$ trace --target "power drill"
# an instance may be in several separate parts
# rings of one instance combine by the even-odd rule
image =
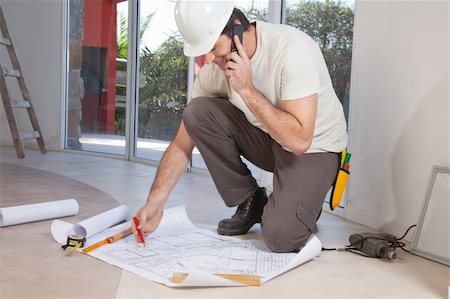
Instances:
[[[396,254],[394,250],[390,245],[395,244],[397,241],[396,237],[392,235],[384,233],[360,233],[358,234],[352,234],[349,238],[350,246],[355,249],[359,250],[369,256],[379,258],[384,258],[390,260],[396,259]]]

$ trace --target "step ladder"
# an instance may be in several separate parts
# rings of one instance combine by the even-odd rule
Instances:
[[[25,157],[22,141],[36,139],[41,153],[46,153],[45,145],[36,115],[30,99],[29,93],[24,80],[22,72],[6,23],[1,5],[0,6],[0,29],[1,33],[0,38],[0,45],[6,46],[10,59],[12,67],[12,70],[2,66],[0,61],[0,93],[9,125],[16,151],[17,156],[20,160]],[[33,129],[33,132],[20,132],[16,120],[13,109],[26,109]],[[12,100],[8,91],[6,80],[7,77],[12,77],[16,78],[22,95],[22,98],[18,100]]]

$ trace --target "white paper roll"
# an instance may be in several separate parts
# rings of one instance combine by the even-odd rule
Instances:
[[[0,227],[26,223],[31,222],[69,216],[78,214],[79,208],[79,203],[74,199],[68,199],[64,200],[60,200],[40,203],[16,206],[10,207],[0,208]]]
[[[54,220],[51,225],[51,231],[54,238],[57,242],[61,244],[65,244],[67,240],[67,236],[74,234],[81,235],[87,238],[96,234],[102,231],[123,221],[130,219],[131,213],[130,209],[126,205],[122,205],[92,217],[75,224],[71,224],[67,222],[59,220]]]

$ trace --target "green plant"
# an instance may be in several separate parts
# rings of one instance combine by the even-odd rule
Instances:
[[[181,119],[181,114],[186,104],[187,81],[188,65],[189,59],[183,55],[183,47],[182,42],[179,36],[175,35],[168,38],[156,51],[152,51],[145,49],[142,53],[140,59],[140,72],[146,76],[146,83],[144,87],[140,89],[139,105],[140,109],[139,117],[138,134],[139,137],[165,140],[171,140],[176,132]]]

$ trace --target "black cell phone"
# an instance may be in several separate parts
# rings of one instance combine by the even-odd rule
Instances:
[[[233,28],[233,32],[231,44],[231,50],[232,52],[236,52],[237,50],[236,46],[234,42],[234,36],[236,35],[238,36],[241,43],[242,45],[243,39],[243,25],[239,24],[236,24]]]

